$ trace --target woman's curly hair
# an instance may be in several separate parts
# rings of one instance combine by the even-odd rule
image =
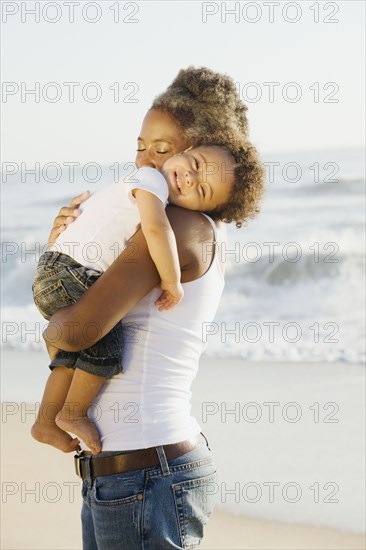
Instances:
[[[227,223],[236,222],[236,227],[240,228],[259,213],[260,209],[259,204],[264,192],[264,180],[265,172],[264,167],[259,158],[257,150],[251,143],[247,141],[239,145],[234,138],[233,143],[226,144],[224,147],[234,159],[234,181],[229,200],[212,211],[206,212],[214,220],[220,220]]]
[[[224,74],[218,73],[204,67],[200,68],[195,68],[191,66],[186,69],[182,69],[166,91],[156,97],[151,107],[169,113],[176,121],[187,141],[193,146],[211,143],[221,143],[230,142],[230,134],[240,132],[243,137],[248,137],[248,122],[246,114],[247,106],[241,101],[235,84],[232,78]]]
[[[249,129],[246,111],[247,107],[240,99],[236,86],[232,78],[226,75],[215,72],[205,67],[195,68],[191,66],[186,69],[182,69],[167,90],[155,98],[151,108],[156,109],[169,113],[175,120],[188,142],[193,146],[212,144],[225,147],[235,160],[234,183],[231,196],[228,202],[208,214],[214,219],[219,219],[228,223],[235,221],[238,229],[250,219],[254,218],[259,211],[258,204],[263,193],[264,185],[264,170],[258,156],[257,150],[248,140]]]

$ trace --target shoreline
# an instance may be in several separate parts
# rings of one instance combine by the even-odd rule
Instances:
[[[47,353],[42,350],[22,350],[5,347],[0,347],[0,355],[2,367],[1,372],[1,401],[12,401],[16,403],[38,401],[41,399],[43,387],[50,372],[47,366],[49,362]],[[223,364],[229,368],[254,370],[256,371],[266,369],[270,366],[288,368],[295,370],[303,368],[315,370],[320,366],[331,370],[336,368],[341,370],[354,369],[365,369],[365,363],[330,362],[314,361],[251,360],[239,357],[214,357],[203,355],[200,361],[198,378],[201,370],[210,368],[219,369]],[[20,377],[23,382],[21,386],[17,385]],[[13,388],[17,386],[16,393]],[[10,362],[12,367],[7,367]]]

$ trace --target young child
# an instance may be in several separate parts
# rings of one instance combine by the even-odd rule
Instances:
[[[168,159],[160,172],[150,166],[139,169],[133,179],[123,183],[115,183],[91,196],[82,206],[82,215],[61,234],[48,252],[41,256],[32,288],[36,305],[46,319],[50,319],[57,309],[75,303],[90,285],[96,281],[124,248],[140,222],[152,258],[160,275],[162,292],[156,303],[160,310],[166,310],[178,304],[184,295],[180,279],[181,274],[175,238],[165,211],[167,202],[190,209],[208,213],[217,212],[229,200],[234,182],[234,170],[237,164],[234,160],[233,153],[224,147],[209,145],[189,149]],[[48,380],[41,405],[40,414],[32,429],[32,436],[39,441],[50,444],[66,452],[75,450],[80,442],[77,438],[71,438],[67,431],[82,439],[94,454],[101,452],[101,443],[97,429],[87,415],[87,410],[107,379],[121,372],[122,330],[121,321],[105,336],[89,348],[77,353],[60,351],[50,365],[52,372]]]

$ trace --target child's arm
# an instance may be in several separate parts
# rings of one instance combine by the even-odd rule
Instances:
[[[141,228],[145,237],[151,257],[160,275],[163,292],[155,304],[159,306],[159,310],[165,310],[173,307],[180,302],[183,297],[184,292],[180,281],[181,273],[176,242],[174,234],[166,215],[165,208],[160,199],[153,194],[143,189],[136,188],[133,193],[139,210],[141,223]]]

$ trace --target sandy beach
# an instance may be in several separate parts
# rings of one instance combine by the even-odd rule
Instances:
[[[74,472],[71,456],[63,455],[50,447],[39,445],[29,437],[29,429],[32,423],[32,414],[27,414],[26,422],[21,422],[21,414],[12,416],[2,423],[1,444],[2,510],[1,549],[6,550],[51,550],[81,549],[81,530],[79,517],[81,504],[80,484]],[[260,550],[282,550],[287,549],[300,550],[357,550],[365,548],[365,538],[361,535],[344,534],[335,530],[308,526],[284,524],[235,516],[221,511],[217,509],[207,526],[202,548],[206,550]],[[21,518],[21,529],[18,523]]]
[[[51,550],[81,549],[80,509],[81,505],[80,484],[73,470],[72,456],[62,454],[50,447],[38,444],[31,439],[28,431],[35,417],[34,404],[6,401],[2,404],[1,443],[2,512],[1,547],[5,550],[47,549]],[[323,550],[356,550],[365,548],[365,537],[361,534],[353,534],[345,531],[296,523],[270,521],[232,514],[222,510],[219,503],[206,529],[205,538],[201,547],[207,550],[262,549]],[[30,369],[37,369],[41,359],[45,359],[44,354],[4,351],[2,355],[3,364],[12,364],[14,374],[26,359]],[[197,389],[203,381],[201,377],[196,384]],[[205,360],[205,365],[212,365],[212,361]]]

